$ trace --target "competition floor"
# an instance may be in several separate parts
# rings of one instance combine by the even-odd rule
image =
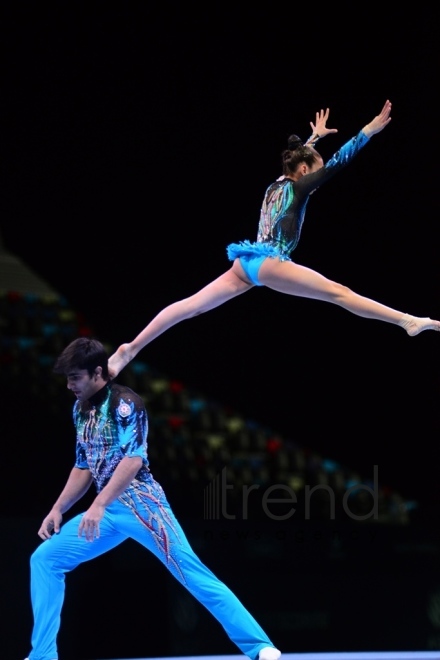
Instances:
[[[369,652],[313,653],[282,653],[282,660],[429,660],[440,660],[440,649],[439,651],[403,652]],[[162,658],[143,658],[131,659],[126,658],[104,659],[107,660],[242,660],[246,656],[238,655],[210,655],[208,656],[185,656]]]

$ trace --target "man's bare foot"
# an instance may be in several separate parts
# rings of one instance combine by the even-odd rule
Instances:
[[[428,317],[422,318],[409,315],[405,314],[399,322],[398,325],[405,329],[409,336],[415,336],[425,330],[431,330],[440,331],[440,321],[433,320]]]
[[[109,375],[111,379],[116,378],[123,368],[133,359],[134,355],[131,354],[130,348],[130,344],[126,343],[119,346],[115,353],[111,355],[108,361],[108,365]]]

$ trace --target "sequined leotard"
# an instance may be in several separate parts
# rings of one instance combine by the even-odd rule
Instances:
[[[326,182],[349,163],[359,152],[370,139],[361,130],[357,135],[344,144],[327,162],[324,166],[315,172],[302,176],[297,182],[287,178],[282,178],[272,183],[266,191],[261,210],[256,243],[248,240],[237,243],[233,243],[227,246],[227,254],[230,261],[239,258],[243,267],[254,283],[259,285],[257,274],[257,270],[252,262],[256,259],[258,269],[265,257],[278,257],[282,260],[290,260],[290,255],[296,247],[299,241],[309,198],[311,193]]]

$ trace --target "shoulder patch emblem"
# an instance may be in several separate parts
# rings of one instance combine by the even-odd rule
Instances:
[[[120,403],[119,407],[118,408],[118,412],[121,417],[126,417],[130,415],[131,411],[130,407],[128,404],[124,403]]]

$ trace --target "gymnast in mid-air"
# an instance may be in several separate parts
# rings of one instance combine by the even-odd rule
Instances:
[[[227,255],[232,264],[228,270],[194,294],[171,304],[161,310],[135,338],[132,342],[121,344],[109,359],[109,369],[112,379],[149,343],[175,324],[213,309],[256,286],[264,286],[281,293],[333,303],[358,316],[390,323],[401,327],[412,337],[426,330],[440,331],[440,322],[427,317],[412,316],[360,295],[343,285],[329,279],[315,271],[292,261],[291,255],[298,243],[310,195],[352,161],[373,136],[383,130],[391,121],[391,102],[387,99],[381,111],[325,163],[316,148],[318,140],[338,130],[326,127],[329,114],[329,108],[316,113],[315,123],[311,122],[312,134],[305,144],[295,135],[289,136],[287,148],[282,153],[283,174],[267,188],[262,205],[256,242],[247,240],[227,245]]]

